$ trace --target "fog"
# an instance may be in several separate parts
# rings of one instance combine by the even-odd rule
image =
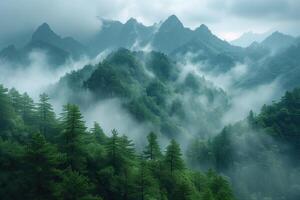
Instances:
[[[235,162],[227,171],[231,178],[237,196],[242,199],[249,198],[249,194],[251,194],[251,199],[278,199],[282,195],[286,195],[287,199],[296,199],[295,197],[300,190],[300,175],[295,167],[292,163],[294,162],[292,157],[284,152],[289,151],[289,147],[281,141],[276,140],[268,134],[261,130],[254,129],[251,125],[249,125],[247,120],[244,120],[237,126],[230,136],[230,140],[232,152],[235,152],[233,158]]]
[[[138,122],[123,108],[121,100],[116,98],[98,101],[95,101],[92,94],[88,91],[73,91],[66,86],[63,88],[59,88],[59,92],[51,90],[56,83],[68,73],[78,70],[89,64],[95,65],[102,61],[111,51],[105,51],[101,53],[93,59],[83,57],[77,61],[69,59],[65,64],[55,68],[48,63],[47,52],[39,50],[35,50],[29,53],[29,64],[25,66],[17,65],[3,61],[0,61],[0,84],[2,84],[8,88],[16,88],[21,93],[28,93],[30,97],[32,97],[35,102],[38,102],[40,94],[45,92],[51,95],[50,103],[54,106],[52,107],[59,118],[63,105],[70,103],[74,103],[71,96],[74,95],[84,103],[80,108],[87,126],[89,128],[93,127],[94,122],[98,122],[104,130],[106,134],[110,135],[112,130],[115,129],[121,134],[125,134],[131,139],[133,139],[138,150],[140,150],[145,146],[146,136],[149,132],[158,129],[150,124]],[[160,135],[160,142],[162,146],[166,146],[168,141],[163,135]],[[147,72],[149,76],[154,76],[151,72]]]
[[[277,79],[271,82],[258,85],[254,87],[248,88],[238,87],[237,83],[247,77],[249,73],[252,69],[250,67],[247,63],[236,63],[232,68],[225,72],[208,71],[209,67],[205,62],[192,62],[194,54],[188,53],[180,63],[181,73],[178,81],[183,81],[188,74],[191,73],[203,78],[212,83],[212,87],[219,88],[226,92],[230,99],[230,107],[228,111],[223,115],[223,126],[228,125],[226,124],[234,123],[243,119],[246,118],[250,111],[259,112],[261,108],[264,104],[269,104],[273,101],[277,100],[284,94],[279,81]],[[220,104],[225,103],[223,102],[219,102]]]

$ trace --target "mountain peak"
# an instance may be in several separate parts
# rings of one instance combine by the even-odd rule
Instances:
[[[196,28],[194,32],[197,34],[195,35],[207,36],[211,36],[212,34],[210,30],[206,25],[202,24],[197,28]]]
[[[209,33],[211,33],[210,29],[204,24],[202,24],[195,30],[197,31]]]
[[[272,33],[271,36],[283,36],[286,35],[278,31],[276,31]]]
[[[273,32],[270,36],[266,38],[263,42],[265,42],[269,40],[282,40],[280,39],[288,40],[292,40],[295,38],[291,36],[280,32],[278,31],[274,31],[276,32]]]
[[[39,26],[35,32],[33,33],[32,38],[33,41],[43,41],[47,42],[57,40],[61,38],[50,28],[49,24],[45,23],[43,23],[43,24]]]
[[[137,24],[138,22],[135,18],[131,18],[124,24]]]
[[[294,37],[280,32],[278,31],[276,31],[271,34],[271,35],[261,42],[262,45],[274,50],[277,51],[277,50],[286,48],[294,43],[295,39]]]
[[[38,29],[51,30],[51,29],[48,23],[44,22],[43,24],[38,27]]]
[[[172,15],[170,16],[163,22],[162,27],[166,27],[173,28],[178,27],[182,28],[184,27],[183,25],[176,15]]]
[[[44,23],[42,24],[36,29],[35,33],[44,33],[42,34],[49,33],[54,33],[48,23]]]

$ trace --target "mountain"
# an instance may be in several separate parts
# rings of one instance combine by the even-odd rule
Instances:
[[[178,18],[174,15],[172,15],[163,22],[153,37],[152,45],[155,50],[161,51],[165,53],[169,53],[173,51],[180,46],[184,44],[190,40],[192,36],[192,31],[189,29],[184,27],[183,25]]]
[[[18,51],[14,45],[10,45],[0,51],[0,56],[1,60],[5,62],[8,61],[14,60],[16,61],[20,61],[21,59],[21,58]]]
[[[273,52],[277,52],[288,47],[294,43],[295,39],[295,38],[289,35],[281,33],[277,31],[275,32],[274,32],[268,37],[261,42],[261,45],[265,47],[270,49]]]
[[[244,56],[244,50],[240,47],[233,46],[229,44],[229,43],[225,41],[220,39],[211,32],[206,25],[202,25],[190,32],[192,36],[190,40],[184,44],[178,47],[172,51],[171,56],[173,56],[178,60],[184,60],[186,55],[193,55],[189,59],[193,62],[201,62],[205,64],[202,70],[210,71],[214,71],[216,73],[220,73],[225,72],[234,67],[236,62],[242,62]]]
[[[145,26],[132,18],[130,19],[124,24],[118,21],[102,20],[102,26],[100,32],[94,36],[88,44],[93,50],[95,55],[102,51],[107,49],[114,50],[121,48],[137,49],[138,50],[148,46],[153,50],[162,52],[169,55],[181,58],[187,53],[190,52],[197,55],[197,61],[207,61],[213,66],[218,66],[225,71],[232,67],[234,62],[243,60],[243,52],[242,48],[233,46],[227,42],[220,39],[211,32],[207,26],[203,24],[194,30],[185,27],[176,15],[172,15],[158,25],[157,24],[150,26]]]
[[[40,25],[32,35],[31,39],[26,45],[21,48],[17,49],[14,45],[10,45],[2,50],[1,49],[0,55],[0,59],[17,65],[24,66],[28,65],[30,62],[29,56],[31,52],[36,51],[41,51],[47,54],[48,63],[56,68],[57,67],[64,64],[67,60],[71,59],[78,60],[83,56],[87,56],[90,54],[87,48],[77,41],[71,37],[62,38],[53,31],[47,23],[43,23],[45,24]]]
[[[127,48],[131,48],[135,45],[139,45],[143,46],[147,44],[150,40],[154,31],[154,26],[145,26],[137,21],[136,19],[131,18],[124,24],[118,21],[107,20],[101,19],[102,23],[101,30],[92,38],[90,40],[87,45],[91,48],[95,56],[96,55],[103,50],[112,49],[110,50],[121,48],[119,47]]]
[[[130,114],[134,119],[141,123],[151,124],[153,128],[167,137],[189,137],[195,134],[203,136],[213,132],[220,127],[222,115],[228,107],[228,98],[225,92],[218,88],[214,87],[211,83],[200,77],[192,73],[187,73],[186,76],[180,77],[180,71],[177,65],[168,57],[164,54],[153,51],[148,53],[142,52],[133,52],[126,49],[120,49],[108,55],[102,62],[94,66],[87,66],[81,70],[73,72],[62,78],[53,90],[53,94],[66,93],[64,88],[69,88],[68,97],[66,97],[70,102],[78,103],[83,107],[92,105],[96,102],[104,100],[117,98],[121,100],[123,106]],[[81,95],[83,91],[89,91],[92,95],[92,102],[85,99],[81,101]],[[194,128],[196,124],[201,124],[201,128]]]
[[[50,45],[55,46],[67,52],[75,59],[79,59],[81,55],[82,56],[90,54],[89,53],[86,47],[85,48],[82,44],[71,37],[62,38],[54,32],[53,31],[47,23],[43,23],[43,24],[39,26],[35,32],[33,33],[31,43],[40,42],[46,43]]]
[[[270,55],[271,51],[270,49],[264,46],[257,42],[253,42],[252,44],[245,48],[245,50],[247,57],[251,59],[251,60],[256,62]]]
[[[226,126],[218,135],[205,141],[194,140],[190,146],[190,153],[187,157],[193,165],[204,166],[216,169],[218,172],[223,173],[231,178],[233,187],[236,195],[240,199],[246,199],[250,196],[260,199],[268,199],[277,200],[284,199],[295,200],[299,199],[300,173],[300,164],[299,160],[300,146],[300,126],[299,122],[300,104],[300,89],[298,88],[288,92],[277,102],[275,102],[271,105],[264,105],[258,115],[251,112],[247,118],[235,124]]]
[[[249,46],[250,45],[254,42],[258,42],[258,43],[262,42],[265,38],[269,36],[270,34],[269,32],[261,33],[255,33],[251,31],[249,32],[243,33],[240,37],[230,42],[233,45],[237,46],[244,47],[244,48]]]
[[[289,47],[282,50],[278,53],[274,55],[269,56],[263,59],[261,62],[255,63],[251,66],[252,70],[251,69],[246,79],[242,80],[238,83],[238,86],[243,87],[249,88],[250,87],[254,87],[261,84],[266,84],[276,80],[279,81],[280,86],[285,90],[292,89],[299,86],[300,84],[300,41],[296,41]]]

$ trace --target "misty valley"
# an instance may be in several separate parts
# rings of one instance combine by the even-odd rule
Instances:
[[[176,15],[172,15],[152,25],[146,25],[130,17],[126,22],[98,18],[99,29],[84,39],[80,39],[57,32],[48,21],[38,25],[32,30],[23,32],[15,37],[0,41],[0,199],[11,200],[141,200],[300,200],[300,38],[275,30],[265,34],[247,33],[231,42],[221,39],[203,23],[192,29],[184,25]]]

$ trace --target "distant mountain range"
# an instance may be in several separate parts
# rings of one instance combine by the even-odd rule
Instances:
[[[239,80],[238,85],[243,86],[260,82],[259,78],[265,81],[281,75],[276,73],[287,73],[280,70],[275,72],[272,70],[282,67],[296,68],[300,65],[294,62],[299,53],[295,51],[298,46],[299,39],[293,37],[276,31],[265,38],[260,34],[260,42],[254,42],[246,48],[235,46],[219,38],[211,32],[207,26],[203,24],[193,30],[184,26],[174,14],[162,22],[151,26],[146,26],[131,17],[125,24],[118,21],[102,20],[102,26],[99,32],[83,44],[71,37],[62,37],[53,31],[47,23],[40,25],[33,33],[29,41],[22,48],[17,48],[12,44],[0,51],[0,59],[5,62],[9,62],[24,66],[30,62],[29,55],[33,50],[41,50],[47,53],[48,62],[56,68],[63,64],[70,59],[77,60],[84,56],[93,57],[104,51],[114,51],[120,48],[125,48],[137,51],[142,50],[152,50],[164,53],[173,60],[181,63],[187,59],[191,62],[201,62],[205,66],[202,70],[218,74],[226,72],[232,68],[238,63],[244,63],[250,61],[250,65],[253,70],[245,80]],[[242,37],[255,38],[251,32]],[[267,79],[261,78],[265,74],[274,74]],[[283,58],[276,63],[271,60]],[[267,69],[270,73],[263,71]],[[277,66],[279,62],[281,65]]]
[[[254,42],[260,43],[261,42],[271,34],[271,32],[259,33],[255,33],[251,31],[250,31],[243,34],[238,38],[230,42],[231,44],[236,46],[247,47],[253,43]]]
[[[0,52],[0,56],[1,60],[7,61],[19,65],[25,65],[29,63],[29,55],[32,51],[37,50],[47,53],[48,63],[54,66],[58,66],[64,64],[68,59],[72,59],[77,60],[82,56],[90,54],[87,47],[86,47],[71,37],[62,38],[53,31],[47,23],[44,23],[37,28],[37,30],[33,33],[31,38],[28,43],[24,46],[18,49],[14,45],[10,45],[2,50]]]

